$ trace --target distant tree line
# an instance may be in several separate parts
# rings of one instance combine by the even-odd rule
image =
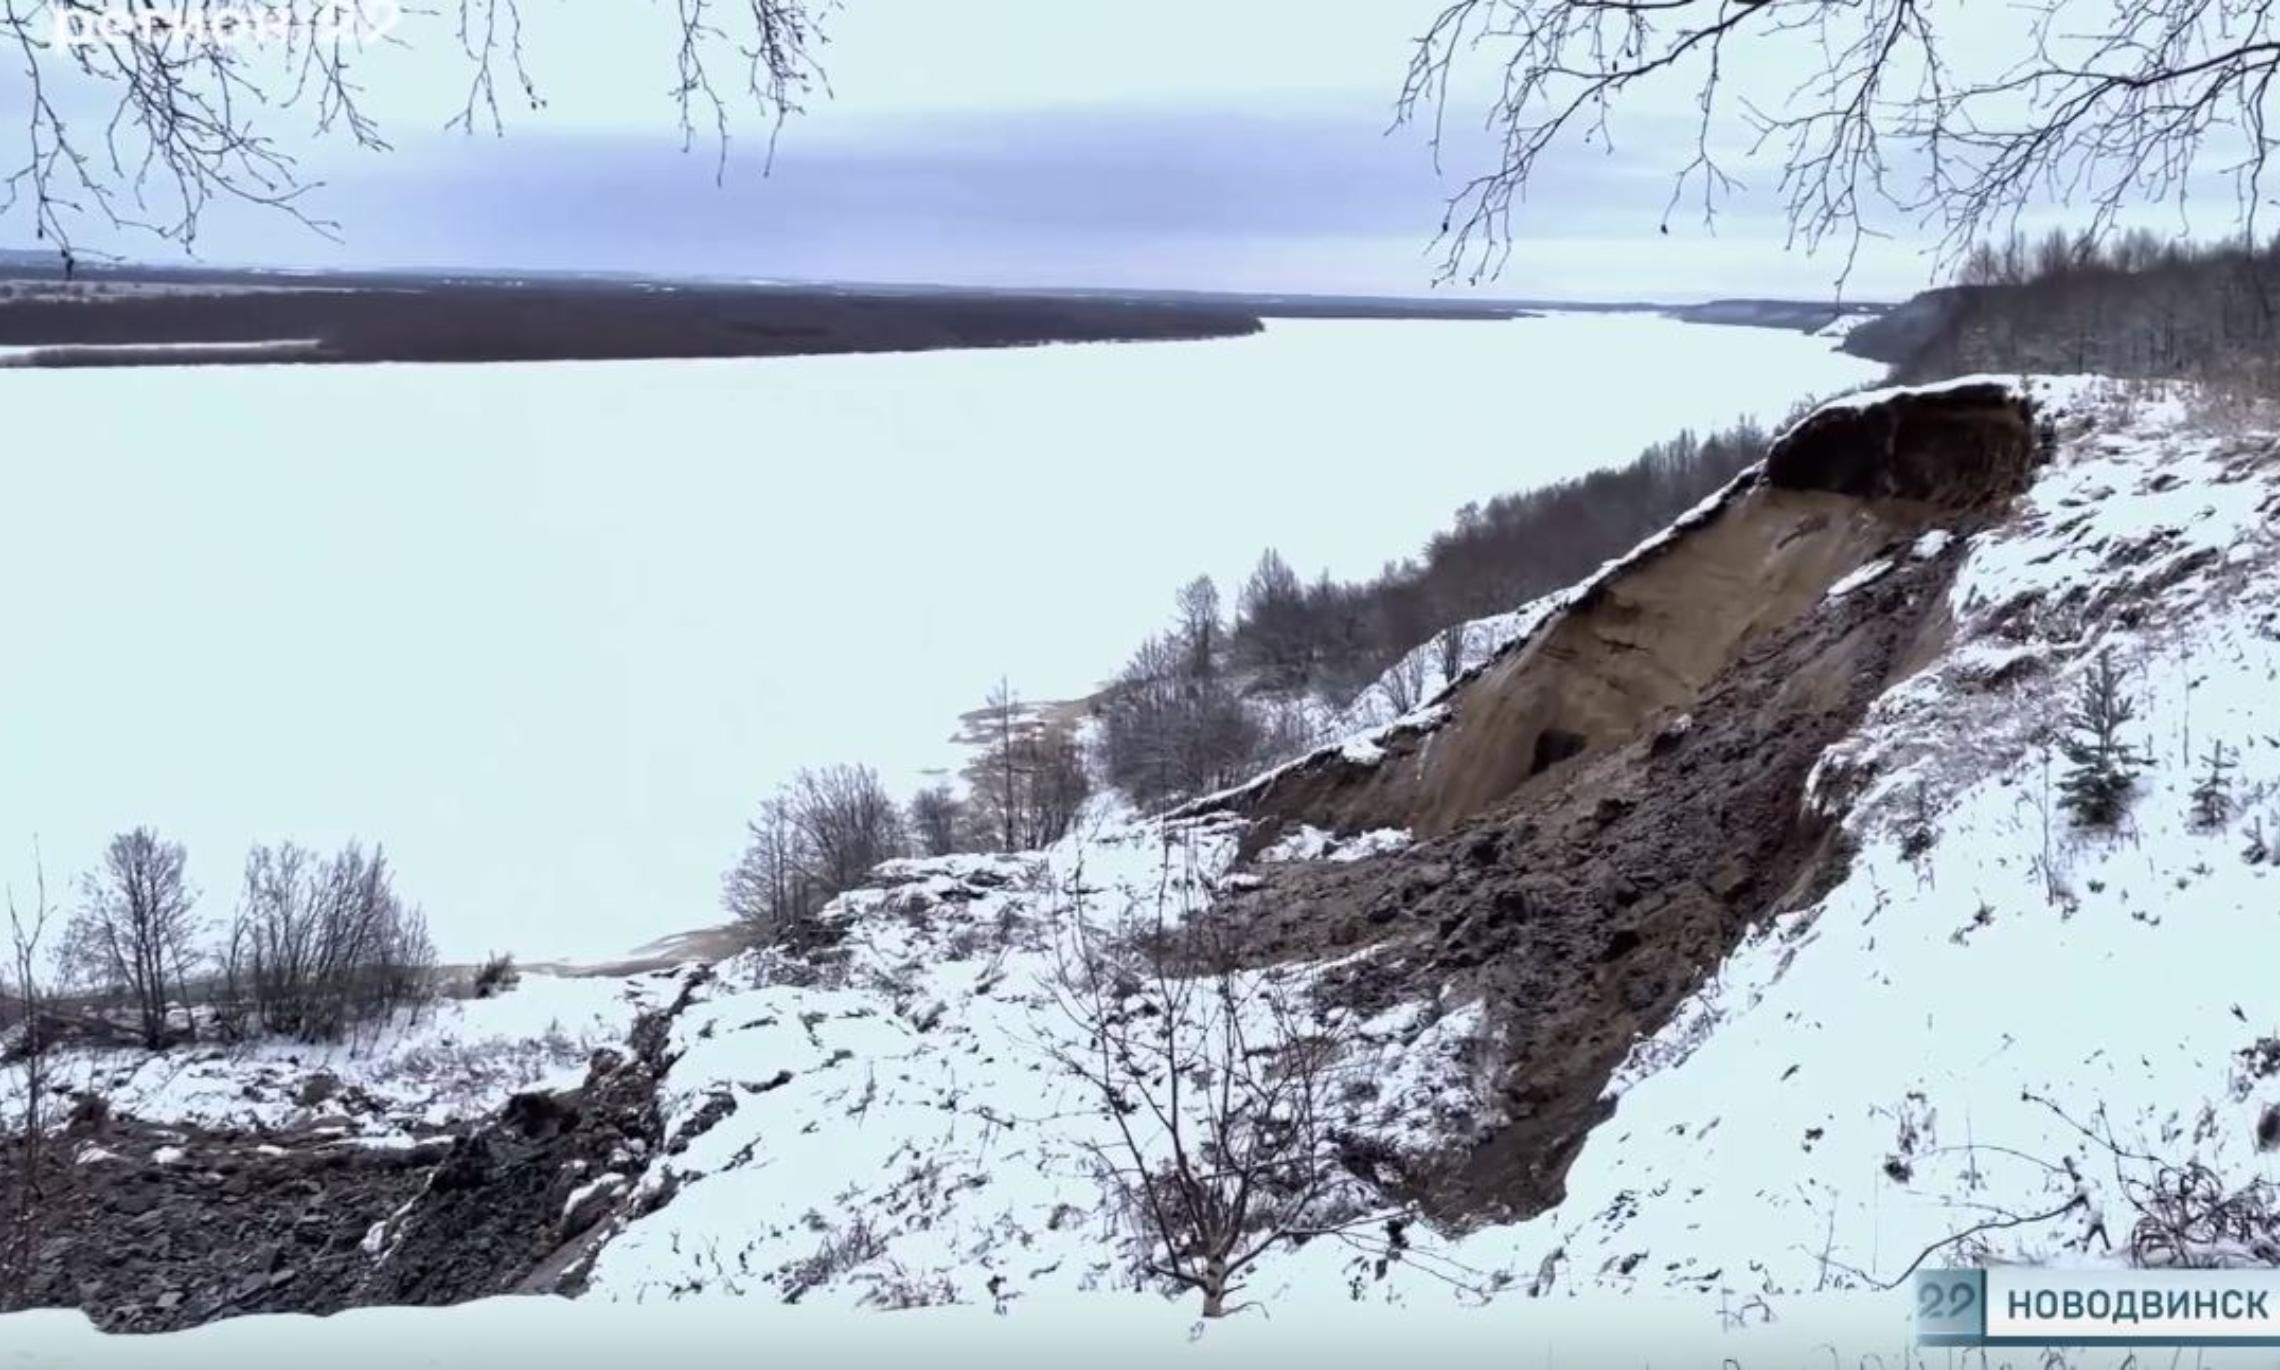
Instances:
[[[1944,317],[1899,365],[1901,379],[1918,380],[1978,372],[2089,372],[2130,377],[2177,377],[2242,383],[2269,391],[2280,359],[2280,238],[2260,246],[2240,241],[2199,245],[2139,230],[2102,239],[2056,231],[2034,240],[2018,236],[1973,247],[1960,265],[1956,289],[1935,296]]]
[[[1084,711],[1028,709],[1002,680],[969,719],[964,739],[975,748],[959,788],[938,782],[899,805],[873,769],[857,764],[802,770],[759,805],[738,859],[723,878],[724,905],[756,942],[793,938],[831,901],[889,858],[1046,847],[1067,833],[1098,782],[1144,809],[1153,809],[1234,784],[1312,744],[1323,703],[1343,708],[1420,643],[1438,642],[1447,669],[1466,649],[1454,625],[1508,610],[1573,583],[1662,528],[1762,456],[1769,435],[1746,418],[1703,436],[1690,431],[1650,446],[1625,465],[1467,506],[1413,558],[1390,564],[1368,581],[1305,580],[1275,548],[1264,551],[1229,608],[1211,577],[1199,576],[1177,590],[1169,624],[1144,640]],[[1089,749],[1078,730],[1089,719]]]
[[[1254,636],[1292,631],[1292,638],[1271,640],[1304,651],[1305,593],[1280,557],[1270,549],[1248,585],[1233,626],[1223,620],[1217,588],[1208,576],[1198,577],[1179,590],[1174,625],[1146,639],[1097,701],[1103,776],[1141,808],[1150,808],[1231,785],[1304,745],[1308,738],[1297,715],[1262,698],[1245,698],[1232,668],[1243,657],[1236,634],[1248,623]],[[1252,687],[1294,683],[1269,666],[1255,666]]]
[[[1347,703],[1397,660],[1448,626],[1509,610],[1575,582],[1663,527],[1762,456],[1769,435],[1751,419],[1703,435],[1690,431],[1651,445],[1627,464],[1461,507],[1451,527],[1433,535],[1417,557],[1388,565],[1372,580],[1339,583],[1324,575],[1304,584],[1275,549],[1265,552],[1241,591],[1229,641],[1234,659],[1268,688],[1310,690],[1335,704]]]

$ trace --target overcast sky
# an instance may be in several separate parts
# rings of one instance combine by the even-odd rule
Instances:
[[[403,50],[377,55],[360,69],[368,103],[395,147],[385,154],[321,143],[306,150],[306,167],[327,182],[310,206],[343,226],[336,246],[269,212],[213,213],[199,247],[210,260],[312,265],[462,265],[1021,285],[1106,285],[1411,294],[1433,289],[1436,231],[1446,190],[1419,131],[1386,132],[1411,45],[1440,0],[1155,0],[1145,5],[1016,0],[849,0],[828,15],[830,94],[784,128],[771,173],[763,174],[764,127],[748,122],[718,186],[713,143],[682,154],[671,91],[675,34],[670,8],[640,0],[525,0],[530,64],[548,108],[510,112],[505,139],[442,132],[465,93],[467,66],[440,20],[406,19]],[[1839,263],[1787,250],[1764,201],[1745,194],[1713,233],[1686,219],[1659,234],[1673,148],[1687,136],[1682,104],[1619,125],[1618,153],[1574,149],[1534,189],[1517,252],[1494,292],[1564,297],[1663,298],[1766,292],[1826,294]],[[1904,295],[1925,284],[1932,266],[1911,244],[1877,244],[1853,276],[1853,296]],[[4,221],[14,243],[26,236],[21,218]],[[1459,151],[1449,172],[1476,169]],[[1759,167],[1759,193],[1779,170]]]

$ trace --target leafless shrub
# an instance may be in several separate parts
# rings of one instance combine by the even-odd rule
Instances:
[[[797,1303],[809,1292],[846,1274],[885,1253],[887,1243],[865,1216],[858,1214],[843,1225],[827,1229],[816,1252],[786,1267],[782,1274],[781,1283],[785,1303]]]
[[[474,997],[485,999],[495,997],[517,987],[521,978],[512,953],[493,953],[477,969],[472,984]]]
[[[435,953],[421,912],[405,907],[393,887],[393,874],[379,848],[368,856],[354,842],[329,859],[287,842],[275,848],[257,846],[248,854],[241,902],[224,948],[223,975],[229,998],[244,1002],[249,1020],[261,1029],[314,1042],[342,1040],[357,1028],[386,1021],[399,1010],[424,1005],[434,992]]]
[[[939,1272],[930,1274],[912,1271],[900,1263],[891,1261],[861,1301],[867,1305],[897,1311],[954,1304],[959,1301],[957,1286],[947,1275]]]
[[[1429,674],[1429,661],[1423,651],[1412,651],[1399,659],[1380,676],[1376,688],[1395,717],[1408,714],[1423,702]]]
[[[1187,879],[1174,882],[1170,863],[1147,922],[1102,932],[1087,921],[1080,873],[1063,920],[1053,994],[1073,1034],[1052,1053],[1062,1068],[1081,1081],[1114,1127],[1115,1142],[1095,1149],[1096,1163],[1136,1230],[1146,1274],[1200,1294],[1205,1317],[1225,1315],[1253,1265],[1277,1246],[1338,1237],[1395,1260],[1406,1247],[1407,1210],[1374,1194],[1342,1166],[1336,1133],[1338,1101],[1362,1073],[1343,1019],[1317,1011],[1303,984],[1284,970],[1245,970],[1223,924],[1196,914]]]
[[[1224,674],[1192,675],[1193,658],[1173,636],[1155,636],[1145,641],[1111,687],[1102,705],[1101,760],[1107,778],[1142,807],[1153,807],[1235,784],[1268,758],[1260,718]]]

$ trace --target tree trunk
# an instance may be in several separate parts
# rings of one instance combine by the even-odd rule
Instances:
[[[1205,1263],[1203,1274],[1203,1317],[1216,1318],[1224,1315],[1228,1281],[1227,1263],[1223,1257],[1211,1256]]]

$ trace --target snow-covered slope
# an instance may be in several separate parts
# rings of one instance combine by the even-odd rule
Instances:
[[[1896,1346],[1905,1309],[1877,1291],[1931,1250],[1940,1261],[2124,1261],[2155,1187],[2192,1164],[2253,1212],[2276,1177],[2257,1140],[2280,1096],[2280,738],[2280,443],[2182,393],[2072,379],[2030,383],[2052,454],[2009,513],[1971,533],[1949,593],[1946,643],[1820,760],[1805,801],[1844,824],[1854,848],[1841,880],[1805,907],[1755,931],[1615,1073],[1611,1115],[1587,1136],[1557,1205],[1522,1223],[1421,1232],[1399,1262],[1329,1239],[1274,1250],[1244,1290],[1274,1317],[1327,1304],[1527,1307],[1529,1294],[1675,1296],[1731,1329],[1736,1307],[1840,1309],[1858,1334],[1840,1359]],[[1105,927],[1257,887],[1260,870],[1236,861],[1245,818],[1198,809],[1164,820],[1104,816],[1048,852],[895,862],[824,915],[842,937],[831,958],[749,953],[697,975],[593,983],[580,1025],[675,1001],[662,1097],[666,1146],[613,1181],[583,1297],[600,1305],[745,1298],[843,1308],[963,1304],[1012,1316],[1160,1285],[1141,1273],[1134,1226],[1100,1172],[1114,1123],[1061,1063],[1074,1029],[1055,990],[1072,926]],[[1494,1119],[1479,1005],[1452,996],[1344,1010],[1372,1089],[1346,1100],[1337,1126],[1394,1158],[1463,1140]],[[2124,665],[2133,741],[2149,758],[2117,832],[2079,832],[2056,803],[2056,728],[2099,652]],[[1406,833],[1297,831],[1261,855],[1267,862],[1399,859]],[[138,1081],[111,1082],[139,1110],[197,1113],[212,1093]],[[2216,742],[2235,758],[2220,822],[2192,794]],[[2181,1252],[2138,1242],[2141,1260],[2235,1258],[2224,1245]],[[1840,580],[1834,595],[1866,594],[1891,561]],[[1374,765],[1368,731],[1343,745],[1350,765]],[[1263,973],[1304,981],[1333,967],[1291,963]],[[1890,557],[1948,555],[1937,534]]]
[[[2280,579],[2271,520],[2280,507],[2280,461],[2271,435],[2216,425],[2183,400],[2081,382],[2035,387],[2061,444],[2012,519],[1975,539],[1953,591],[1954,640],[1945,657],[1880,701],[1864,729],[1824,759],[1815,799],[1845,806],[1860,845],[1848,877],[1829,897],[1755,936],[1667,1029],[1638,1047],[1618,1080],[1619,1104],[1570,1172],[1568,1202],[1519,1230],[1480,1237],[1520,1261],[1557,1255],[1568,1287],[1715,1283],[1756,1291],[1857,1287],[1895,1278],[1923,1252],[1975,1227],[2078,1205],[2047,1220],[1990,1228],[1942,1249],[1953,1260],[2119,1261],[2159,1166],[2205,1165],[2227,1193],[2272,1181],[2256,1143],[2261,1109],[2280,1095],[2259,1040],[2280,1032],[2280,1007],[2265,969],[2280,952],[2280,875],[2254,834],[2280,829],[2271,797],[2280,766]],[[2118,833],[2080,832],[2058,806],[2049,745],[2093,655],[2103,650],[2124,664],[2139,718],[2129,730],[2150,759]],[[2239,757],[2225,822],[2196,824],[2191,795],[2211,743]]]
[[[2254,1144],[2261,1108],[2280,1097],[2255,1043],[2280,1031],[2280,1005],[2263,986],[2280,944],[2280,868],[2242,858],[2259,824],[2278,847],[2280,585],[2270,524],[2280,473],[2269,437],[2215,427],[2186,400],[2073,381],[2035,389],[2061,441],[2013,516],[1973,541],[1953,591],[1950,650],[1878,704],[1866,726],[1824,759],[1813,801],[1843,807],[1860,844],[1848,876],[1825,900],[1757,934],[1616,1077],[1616,1112],[1586,1143],[1561,1206],[1527,1223],[1443,1240],[1444,1252],[1476,1272],[1555,1273],[1551,1286],[1794,1292],[1892,1279],[1922,1251],[1995,1214],[2027,1215],[2087,1199],[2061,1217],[1974,1236],[1954,1256],[2108,1259],[2129,1240],[2131,1186],[2154,1178],[2116,1152],[2207,1163],[2234,1186],[2267,1176]],[[1086,1110],[1037,1049],[1053,1018],[1041,990],[1054,896],[1081,863],[1105,902],[1153,899],[1167,851],[1207,890],[1223,876],[1239,821],[1225,817],[1090,832],[1041,857],[968,858],[895,870],[895,887],[851,896],[834,913],[858,932],[846,984],[796,989],[743,962],[675,1026],[688,1049],[671,1075],[679,1115],[726,1090],[739,1108],[662,1173],[681,1173],[681,1196],[612,1239],[593,1271],[603,1298],[725,1287],[782,1295],[787,1271],[839,1264],[821,1296],[853,1302],[968,1300],[1130,1284],[1089,1158]],[[2126,662],[2150,764],[2119,834],[2077,833],[2055,806],[2043,745],[2096,650]],[[1418,1004],[1372,1027],[1402,1081],[1367,1121],[1413,1141],[1482,1107],[1466,1083],[1467,1015]],[[2198,828],[2189,799],[2212,741],[2238,756],[2228,822]],[[1303,1250],[1275,1259],[1274,1280],[1343,1284],[1352,1255]],[[859,1222],[865,1259],[829,1258]]]

